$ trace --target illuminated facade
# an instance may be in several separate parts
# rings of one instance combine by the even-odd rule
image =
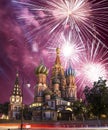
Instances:
[[[65,72],[64,69],[62,65],[61,66],[60,55],[59,57],[60,51],[58,47],[56,50],[56,57],[55,62],[52,68],[51,79],[50,77],[50,82],[48,85],[46,81],[47,81],[48,70],[45,65],[41,63],[35,70],[35,73],[37,77],[37,83],[35,87],[34,102],[31,106],[30,106],[33,112],[33,120],[55,120],[66,119],[68,120],[72,118],[72,110],[70,106],[77,98],[77,94],[76,96],[77,91],[77,87],[75,83],[75,72],[73,68],[71,67],[71,63],[70,61],[68,67]]]
[[[37,82],[35,86],[34,97],[34,101],[30,106],[30,108],[29,108],[32,113],[32,119],[35,120],[60,120],[62,119],[67,120],[71,120],[72,118],[72,108],[71,106],[73,102],[77,99],[77,87],[75,83],[75,70],[71,67],[71,63],[70,60],[66,71],[61,64],[60,57],[60,50],[58,47],[56,50],[56,57],[54,65],[52,67],[50,79],[48,84],[47,82],[47,78],[49,70],[42,62],[38,67],[35,68],[35,73],[37,78]],[[22,96],[21,89],[19,85],[18,76],[18,72],[16,75],[16,79],[14,87],[12,94],[10,98],[10,103],[9,118],[12,119],[17,119],[21,114],[22,100]]]

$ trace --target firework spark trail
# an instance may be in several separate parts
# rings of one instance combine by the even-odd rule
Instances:
[[[108,48],[102,41],[107,34],[108,32],[108,9],[107,5],[108,1],[106,0],[99,0],[101,1],[93,0],[57,0],[59,1],[53,0],[39,0],[35,1],[31,0],[27,1],[21,0],[13,0],[15,7],[17,7],[16,11],[17,16],[17,20],[20,21],[24,29],[26,37],[31,43],[32,46],[32,42],[36,42],[36,44],[39,44],[38,47],[42,46],[47,48],[50,54],[51,61],[56,58],[54,58],[55,48],[60,47],[61,49],[61,59],[63,59],[62,63],[66,68],[68,60],[71,59],[73,66],[76,70],[77,83],[79,88],[79,91],[87,85],[91,85],[92,82],[100,76],[102,76],[106,78],[108,78],[107,67],[108,69],[108,52],[106,48]],[[70,47],[73,47],[75,51],[71,51],[67,54],[65,49],[63,51],[63,47],[64,48],[73,49]],[[97,73],[94,78],[93,73]],[[91,42],[92,39],[96,39],[96,41],[94,40]],[[37,51],[37,48],[34,49]],[[88,71],[91,72],[91,73],[88,73]]]
[[[79,66],[78,64],[76,69],[77,73],[77,84],[79,84],[79,91],[85,87],[86,85],[91,86],[93,82],[98,80],[100,76],[101,78],[102,76],[105,80],[106,79],[108,78],[108,74],[107,70],[108,66],[108,52],[105,47],[103,47],[99,42],[97,43],[94,39],[91,45],[89,42],[86,47],[86,51],[85,55],[86,56],[82,55],[82,59],[80,61]]]
[[[93,14],[92,16],[93,22],[97,31],[96,30],[97,35],[98,36],[100,36],[103,40],[107,34],[108,30],[108,25],[107,27],[108,21],[107,23],[108,19],[108,8],[107,4],[108,6],[108,1],[107,0],[95,1],[95,0],[91,2],[92,6],[91,4],[92,15]],[[104,45],[106,44],[104,44],[100,41],[103,46],[105,46],[107,49],[108,47],[108,46],[106,46]]]
[[[68,36],[69,37],[65,37],[64,33],[60,34],[62,35],[58,37],[60,38],[56,40],[58,40],[57,43],[59,44],[53,44],[53,42],[51,47],[48,46],[50,45],[47,45],[48,50],[50,55],[49,54],[49,58],[51,58],[50,60],[54,62],[53,59],[55,59],[54,57],[56,56],[52,54],[54,54],[57,47],[59,47],[61,50],[60,56],[61,56],[63,66],[66,68],[67,66],[68,61],[71,60],[74,66],[78,63],[79,63],[80,59],[81,52],[82,53],[84,53],[85,49],[85,47],[81,42],[78,37],[79,36],[74,35],[76,34],[70,34],[73,32],[70,32]],[[49,44],[51,44],[51,41],[49,41]]]
[[[26,35],[29,36],[31,35],[30,39],[34,39],[32,38],[35,37],[35,31],[36,33],[36,34],[40,35],[44,33],[45,30],[46,33],[52,33],[57,29],[59,30],[55,31],[59,33],[64,30],[63,29],[62,26],[69,24],[73,30],[77,32],[73,32],[77,34],[78,34],[79,37],[83,44],[83,40],[81,40],[89,37],[89,35],[95,37],[94,33],[93,25],[91,22],[94,22],[96,26],[98,26],[103,29],[103,30],[107,30],[106,29],[101,27],[105,26],[102,22],[106,23],[103,21],[106,20],[107,20],[108,15],[106,4],[107,1],[106,0],[98,2],[92,0],[92,2],[91,3],[86,0],[87,1],[81,0],[82,1],[75,0],[71,0],[69,1],[65,0],[61,0],[57,2],[53,0],[52,1],[48,1],[48,0],[46,2],[42,0],[39,2],[34,2],[30,1],[26,2],[20,2],[16,0],[13,0],[13,2],[17,4],[17,3],[25,7],[28,7],[31,15],[26,17],[22,16],[24,17],[19,16],[19,19],[27,19],[32,18],[39,23],[39,27],[31,29],[28,33],[30,35]],[[40,15],[34,15],[35,13],[33,15],[32,11],[42,11],[44,15],[42,20]],[[56,32],[55,34],[51,34],[51,39],[56,41],[55,38]],[[95,21],[93,21],[94,19],[100,21],[99,23]],[[98,36],[99,34],[96,30],[95,32]],[[103,15],[104,13],[106,17],[104,19]],[[41,29],[46,27],[49,26],[49,27],[45,29]],[[95,14],[96,17],[92,16]],[[102,11],[102,10],[104,10],[103,14]],[[43,4],[41,3],[45,3],[45,5]],[[103,7],[99,6],[102,5]],[[99,38],[96,39],[99,40]],[[58,42],[54,43],[57,44],[57,43]],[[82,27],[79,26],[81,25]],[[100,12],[101,10],[101,14]],[[30,22],[29,20],[28,22]],[[88,22],[89,20],[90,22]],[[38,29],[38,33],[37,31]],[[95,8],[96,7],[98,8]],[[64,23],[66,24],[63,24]],[[64,28],[65,30],[65,27]]]
[[[57,1],[53,0],[49,1],[50,0],[43,1],[45,0],[37,1],[33,2],[33,0],[30,0],[26,2],[24,1],[13,0],[13,2],[17,7],[18,5],[22,6],[22,11],[24,8],[28,8],[29,15],[27,16],[22,15],[24,14],[19,14],[18,17],[19,20],[26,21],[28,20],[28,22],[28,23],[33,20],[36,24],[36,21],[39,25],[38,27],[34,25],[33,25],[32,21],[31,23],[34,27],[29,30],[30,31],[29,35],[32,38],[37,39],[34,37],[41,35],[45,32],[47,37],[48,36],[50,37],[54,33],[57,37],[56,32],[58,32],[59,30],[60,33],[65,30],[67,25],[70,27],[70,30],[74,30],[75,32],[79,37],[82,42],[85,42],[87,38],[95,37],[94,32],[93,26],[106,32],[108,32],[107,29],[107,23],[104,21],[108,19],[108,7],[106,6],[107,0],[100,1],[98,2],[94,0],[90,1],[86,0],[61,0]],[[104,37],[100,33],[96,31],[98,38],[97,36],[97,40],[100,40],[99,36],[100,37]],[[99,42],[105,46],[105,44],[101,41]],[[28,29],[28,26],[32,26],[30,24],[26,25]],[[30,20],[28,19],[32,19],[32,20]],[[41,10],[41,14],[40,12]]]

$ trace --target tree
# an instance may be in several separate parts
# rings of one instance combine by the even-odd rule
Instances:
[[[2,114],[3,108],[3,104],[0,104],[0,114]]]
[[[0,104],[0,114],[5,114],[3,115],[8,116],[9,103],[10,102],[4,102],[6,103]]]
[[[84,115],[86,114],[86,108],[85,103],[81,100],[78,100],[74,101],[74,102],[72,106],[73,112],[73,113],[76,117],[80,117],[84,120],[85,119]]]
[[[84,91],[85,99],[88,105],[91,105],[91,112],[96,116],[99,118],[100,118],[101,114],[105,114],[108,115],[108,87],[106,85],[106,80],[104,80],[100,77],[98,81],[96,83],[95,81],[92,88],[91,88],[87,86],[85,87]]]

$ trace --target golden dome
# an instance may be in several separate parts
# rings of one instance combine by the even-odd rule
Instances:
[[[49,71],[46,67],[47,66],[45,66],[42,64],[40,64],[35,70],[35,74],[38,75],[39,74],[43,74],[47,75]]]

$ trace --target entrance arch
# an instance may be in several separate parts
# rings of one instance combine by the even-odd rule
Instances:
[[[72,120],[72,109],[71,108],[67,108],[64,110],[62,110],[58,112],[58,120],[68,120],[66,121]]]

